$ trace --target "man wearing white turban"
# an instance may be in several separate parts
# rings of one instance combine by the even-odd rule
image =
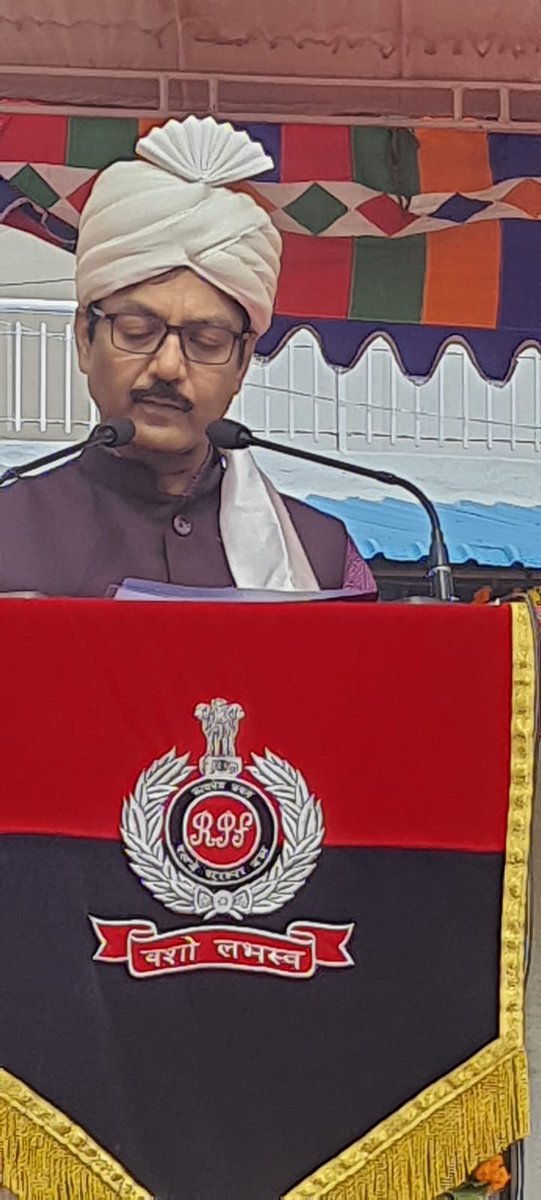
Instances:
[[[80,365],[103,421],[129,416],[135,426],[135,440],[118,452],[93,446],[71,464],[4,488],[0,494],[0,590],[31,590],[60,595],[103,595],[109,586],[129,576],[187,585],[307,591],[353,585],[375,596],[373,576],[348,539],[343,525],[296,500],[280,496],[258,469],[248,450],[221,455],[210,447],[206,432],[210,423],[224,415],[242,383],[257,340],[271,322],[280,266],[281,237],[264,209],[236,186],[273,165],[261,146],[228,125],[192,117],[154,129],[137,143],[137,160],[112,164],[98,178],[81,216],[77,254],[77,342]]]

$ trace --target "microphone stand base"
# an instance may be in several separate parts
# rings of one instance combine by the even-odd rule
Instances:
[[[448,600],[444,600],[438,597],[423,596],[412,596],[391,601],[389,603],[398,604],[421,605],[443,605],[459,603],[459,601],[455,598],[451,598]]]

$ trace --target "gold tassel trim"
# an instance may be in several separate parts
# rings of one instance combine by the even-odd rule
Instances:
[[[104,1151],[78,1126],[4,1070],[0,1070],[0,1140],[1,1168],[0,1185],[8,1188],[18,1200],[152,1200],[151,1195],[132,1180],[120,1165]]]
[[[474,1066],[474,1061],[435,1085],[384,1122],[354,1146],[288,1193],[285,1200],[431,1200],[463,1181],[480,1163],[528,1134],[528,1082],[525,1054],[518,1050],[496,1065],[479,1081],[453,1094],[453,1084],[460,1088],[461,1076]],[[439,1090],[440,1096],[427,1111],[427,1101],[434,1099]]]
[[[460,1185],[479,1163],[529,1135],[529,1099],[527,1065],[524,1047],[524,958],[529,850],[534,786],[536,709],[536,655],[538,634],[527,602],[519,602],[509,605],[512,639],[511,750],[508,815],[501,926],[499,1038],[434,1084],[287,1193],[283,1200],[431,1200]]]

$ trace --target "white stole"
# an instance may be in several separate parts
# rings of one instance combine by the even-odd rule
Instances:
[[[319,585],[285,504],[277,491],[257,466],[248,449],[222,453],[226,463],[221,489],[219,523],[225,552],[236,586],[241,589],[265,589],[279,591],[320,591]]]

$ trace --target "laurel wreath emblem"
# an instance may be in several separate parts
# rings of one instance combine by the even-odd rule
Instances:
[[[141,773],[133,793],[123,802],[121,834],[131,867],[142,883],[161,904],[177,913],[195,913],[207,920],[224,915],[240,920],[249,915],[272,913],[290,901],[304,884],[315,867],[324,835],[324,825],[321,804],[309,790],[303,776],[287,762],[266,749],[263,757],[252,753],[252,763],[246,769],[278,803],[282,823],[283,841],[276,861],[263,877],[235,889],[214,891],[182,874],[168,857],[162,837],[165,809],[168,801],[195,769],[189,762],[189,753],[179,758],[173,749]]]

